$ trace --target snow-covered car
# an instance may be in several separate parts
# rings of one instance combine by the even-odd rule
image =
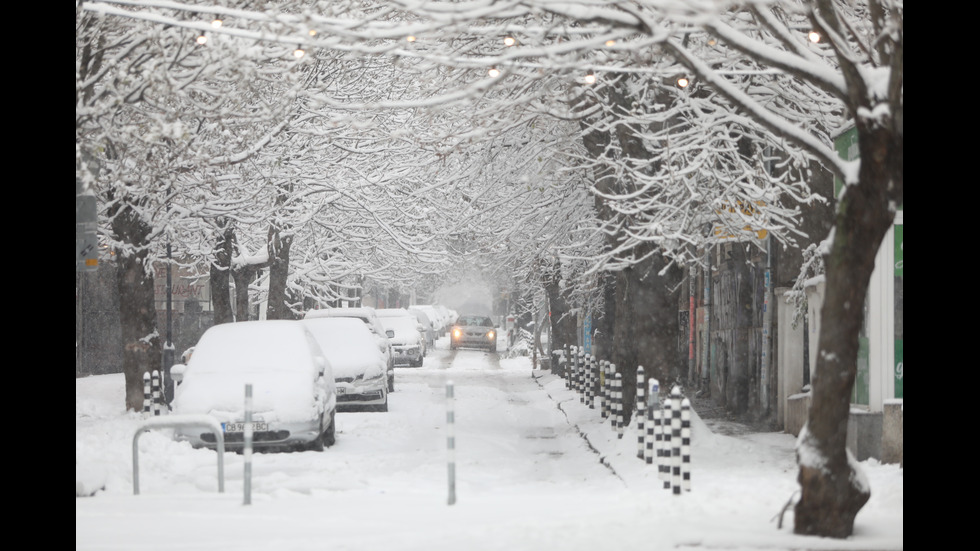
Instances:
[[[399,317],[406,318],[415,322],[419,331],[422,336],[422,357],[426,356],[430,348],[434,347],[434,337],[430,338],[432,335],[428,322],[423,313],[403,308],[386,308],[377,310],[378,315],[384,325],[383,319],[389,317]]]
[[[450,348],[454,350],[461,347],[486,349],[490,352],[495,352],[497,347],[497,332],[493,321],[489,316],[471,315],[460,315],[453,325],[450,334]]]
[[[174,414],[210,415],[222,424],[226,449],[243,449],[244,442],[246,385],[252,385],[253,447],[258,448],[277,448],[322,450],[335,442],[336,389],[332,367],[309,331],[298,321],[277,320],[273,321],[249,321],[216,325],[207,330],[196,345],[188,363],[180,368],[180,384],[176,388],[172,405]],[[175,429],[175,438],[197,447],[217,448],[217,437],[210,429],[192,427]]]
[[[378,348],[384,356],[387,364],[388,392],[394,392],[394,370],[395,364],[394,353],[390,338],[376,313],[376,309],[369,307],[354,307],[352,308],[331,308],[311,310],[305,314],[305,319],[310,319],[322,317],[345,317],[359,319],[365,324],[375,337]]]
[[[427,312],[426,309],[417,308],[413,306],[406,309],[408,312],[414,315],[419,324],[423,326],[423,332],[427,349],[434,349],[436,339],[441,333],[434,320],[430,315],[434,315],[434,311],[431,310]]]
[[[339,317],[306,318],[301,322],[310,330],[332,367],[336,386],[338,411],[359,410],[388,411],[388,390],[386,381],[387,363],[377,346],[375,338],[365,324],[358,319]]]
[[[419,367],[423,365],[424,338],[420,326],[414,316],[406,315],[402,316],[384,317],[380,318],[387,331],[393,332],[391,340],[396,365],[407,365],[411,367]]]

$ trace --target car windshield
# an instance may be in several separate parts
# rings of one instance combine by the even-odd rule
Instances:
[[[463,326],[474,326],[493,327],[493,322],[489,317],[481,316],[462,316],[457,320],[457,324]]]

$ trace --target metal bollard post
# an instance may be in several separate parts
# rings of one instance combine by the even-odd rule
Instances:
[[[645,447],[645,420],[647,413],[647,408],[645,396],[645,375],[643,366],[638,366],[636,376],[636,394],[635,407],[637,423],[637,457],[643,459]]]
[[[152,392],[153,410],[154,416],[160,416],[161,414],[162,395],[161,388],[161,378],[159,370],[154,370],[151,377],[152,385]]]
[[[647,426],[647,433],[645,459],[648,465],[653,463],[655,456],[655,440],[656,436],[655,431],[656,426],[659,426],[659,392],[659,382],[655,379],[649,380],[649,393],[646,404]]]
[[[244,444],[243,449],[244,471],[243,477],[244,487],[243,505],[250,505],[251,501],[252,458],[253,436],[252,410],[253,408],[252,384],[245,384],[244,417],[245,424],[243,434]]]
[[[668,399],[663,401],[663,408],[656,423],[658,424],[657,431],[657,448],[658,476],[663,482],[663,489],[670,489],[670,468],[669,461],[670,457],[669,452],[671,435],[669,429],[669,425],[671,413],[671,401]]]
[[[685,397],[681,404],[681,457],[682,489],[685,491],[691,491],[691,453],[690,449],[691,441],[691,402]]]
[[[601,419],[605,419],[608,415],[608,400],[606,390],[606,382],[607,378],[605,372],[605,360],[598,361],[597,370],[599,380],[597,385],[599,402],[600,415]]]
[[[595,393],[595,358],[592,354],[587,356],[586,371],[586,399],[589,409],[594,409]]]
[[[144,395],[143,410],[144,417],[148,417],[151,410],[152,399],[151,386],[151,378],[149,372],[143,372],[144,391]]]
[[[455,474],[455,434],[454,395],[454,386],[452,381],[447,381],[446,386],[447,410],[447,446],[448,468],[448,505],[454,505],[456,501]]]
[[[681,491],[681,400],[680,389],[675,385],[671,392],[671,459],[670,463],[671,467],[671,484],[673,495],[680,495]]]

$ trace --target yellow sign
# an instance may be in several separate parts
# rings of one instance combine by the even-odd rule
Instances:
[[[728,215],[739,213],[744,216],[753,218],[761,216],[762,213],[760,208],[766,204],[762,201],[744,202],[740,200],[735,202],[735,205],[725,207],[715,211],[719,218],[735,218]],[[767,229],[756,229],[750,224],[745,225],[739,232],[733,233],[730,228],[736,224],[732,224],[728,226],[715,226],[713,232],[715,237],[721,239],[734,239],[751,237],[753,236],[759,239],[763,239],[767,237],[768,233]]]

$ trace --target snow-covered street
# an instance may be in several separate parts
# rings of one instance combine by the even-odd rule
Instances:
[[[792,435],[768,433],[731,437],[712,433],[702,421],[694,419],[692,492],[676,497],[663,489],[655,468],[636,458],[636,432],[631,424],[622,440],[553,375],[532,371],[528,357],[500,357],[473,350],[450,351],[442,339],[421,368],[399,368],[389,413],[339,413],[337,444],[323,452],[254,454],[251,505],[243,505],[243,455],[225,454],[226,492],[217,493],[216,453],[173,442],[164,429],[144,434],[139,441],[140,495],[133,495],[132,440],[142,415],[124,412],[122,374],[76,379],[76,485],[106,486],[92,497],[76,497],[76,550],[357,550],[373,548],[389,550],[588,550],[620,548],[667,549],[903,549],[903,469],[874,462],[862,462],[872,486],[872,499],[857,518],[855,535],[844,541],[793,536],[791,508],[779,529],[775,518],[797,487]],[[455,391],[457,504],[448,506],[446,382],[452,380]]]

